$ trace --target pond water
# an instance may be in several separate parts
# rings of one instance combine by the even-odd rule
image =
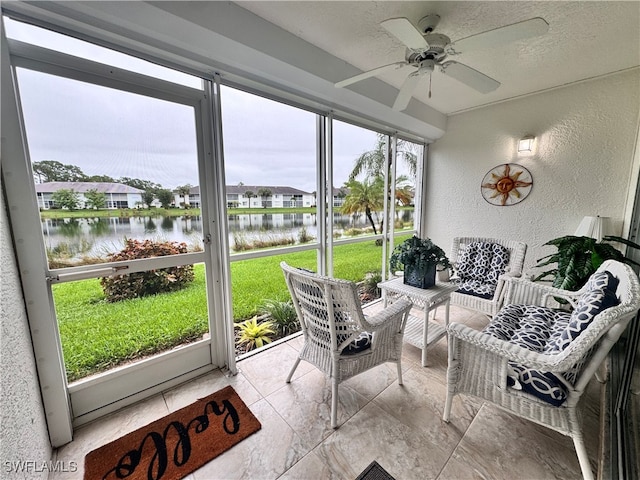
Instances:
[[[73,256],[93,256],[104,257],[107,253],[121,250],[125,238],[142,240],[171,241],[186,242],[190,251],[202,245],[202,216],[182,216],[168,217],[154,216],[91,218],[40,219],[46,248],[50,250],[63,250]],[[269,214],[246,214],[228,215],[229,235],[229,243],[233,251],[235,241],[239,238],[248,243],[261,239],[292,238],[297,242],[303,228],[307,236],[317,237],[317,215],[308,213],[271,213]],[[340,233],[352,228],[360,229],[368,227],[369,223],[363,214],[354,216],[334,214],[334,229]],[[413,223],[413,211],[399,211],[399,218],[406,224]],[[377,226],[380,220],[374,215]]]

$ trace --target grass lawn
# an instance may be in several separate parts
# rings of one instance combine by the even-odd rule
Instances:
[[[99,281],[95,279],[53,285],[53,292],[69,382],[108,369],[132,359],[166,350],[184,343],[201,338],[208,330],[204,265],[194,265],[195,280],[183,290],[115,303],[106,303]],[[281,260],[298,267],[316,269],[316,250],[276,255],[264,258],[238,261],[231,264],[234,319],[240,320],[249,318],[257,313],[261,304],[268,299],[288,300],[289,296],[279,264]],[[367,272],[381,270],[381,249],[372,241],[334,247],[334,276],[355,281],[361,281]],[[396,243],[405,238],[398,237]]]

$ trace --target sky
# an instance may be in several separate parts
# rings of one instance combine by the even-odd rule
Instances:
[[[197,150],[195,114],[192,107],[24,69],[18,69],[18,80],[31,162],[50,160],[77,166],[87,175],[107,175],[114,178],[129,177],[152,181],[170,189],[187,184],[198,185]],[[226,184],[237,185],[291,186],[308,192],[316,191],[316,115],[309,112],[228,87],[223,85],[221,95]],[[7,36],[97,61],[198,88],[202,85],[200,79],[74,39],[16,22],[7,21]],[[376,144],[375,132],[341,122],[334,121],[334,186],[339,187],[345,182],[356,160],[361,154],[374,148]]]

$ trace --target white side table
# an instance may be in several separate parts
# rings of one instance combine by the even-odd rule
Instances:
[[[385,306],[396,299],[405,296],[416,306],[424,310],[424,318],[409,315],[405,329],[404,340],[422,350],[422,366],[425,367],[427,363],[427,347],[436,342],[446,335],[446,326],[448,326],[449,320],[450,294],[458,289],[458,286],[449,282],[437,282],[434,286],[427,289],[423,289],[404,284],[402,276],[377,284],[382,292]],[[445,327],[429,320],[430,311],[444,304],[445,306]]]

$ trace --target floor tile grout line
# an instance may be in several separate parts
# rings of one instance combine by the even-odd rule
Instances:
[[[434,479],[435,480],[439,479],[443,471],[444,471],[462,442],[467,435],[472,426],[476,421],[481,411],[485,405],[484,401],[481,406],[476,413],[464,432],[455,446],[452,450],[446,461]]]

